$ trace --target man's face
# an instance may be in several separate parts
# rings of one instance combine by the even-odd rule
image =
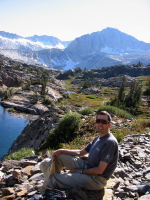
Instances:
[[[97,132],[101,135],[99,136],[103,136],[107,134],[108,133],[111,126],[111,123],[108,122],[108,116],[106,115],[97,115],[96,121],[97,119],[96,128]]]

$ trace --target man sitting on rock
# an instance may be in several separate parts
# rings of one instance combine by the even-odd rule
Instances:
[[[111,176],[115,169],[117,165],[118,157],[118,143],[116,139],[110,131],[111,123],[111,117],[109,113],[105,111],[100,111],[96,117],[96,129],[99,134],[97,137],[82,150],[76,150],[58,149],[52,153],[52,159],[45,160],[41,162],[40,168],[44,175],[45,182],[43,186],[39,189],[42,193],[48,188],[66,188],[70,189],[77,186],[80,186],[88,190],[100,190],[104,188],[108,180]],[[68,169],[70,173],[61,173],[61,171],[64,167]],[[84,161],[81,157],[88,154],[88,159]]]

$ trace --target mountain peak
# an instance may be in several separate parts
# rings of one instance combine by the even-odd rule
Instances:
[[[107,53],[117,53],[133,51],[137,51],[142,50],[140,51],[150,50],[150,44],[149,44],[139,41],[133,37],[122,32],[117,29],[116,29],[108,27],[107,28],[97,32],[92,33],[89,35],[84,35],[79,38],[77,38],[72,42],[70,44],[67,48],[67,52],[72,56],[74,55],[76,51],[76,56],[81,58],[87,55],[91,55],[94,53],[98,53],[102,52]]]
[[[150,44],[142,42],[138,40],[132,36],[122,32],[115,28],[107,27],[101,31],[95,32],[81,36],[70,42],[63,42],[57,38],[52,36],[43,35],[41,36],[35,35],[31,37],[20,39],[20,36],[4,32],[0,32],[1,37],[0,38],[0,52],[9,57],[16,59],[21,59],[27,62],[31,62],[40,63],[51,68],[60,69],[65,69],[63,70],[71,69],[77,67],[85,68],[89,69],[94,68],[99,68],[117,65],[118,64],[137,64],[139,61],[146,65],[150,64]],[[19,39],[9,39],[19,37]],[[27,50],[25,54],[23,53]]]
[[[3,31],[0,31],[0,36],[5,37],[3,38],[15,39],[24,38],[16,34]]]

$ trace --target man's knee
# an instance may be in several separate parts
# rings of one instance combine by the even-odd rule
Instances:
[[[51,162],[51,158],[47,158],[45,159],[44,159],[41,163],[39,167],[42,172],[45,173],[46,172],[48,167],[50,166]]]
[[[71,167],[69,166],[73,164],[70,164],[74,162],[72,162],[74,157],[74,156],[69,155],[65,154],[60,154],[57,158],[56,162],[59,166],[64,167],[68,167],[66,168]]]
[[[70,155],[65,154],[61,154],[56,158],[59,160],[63,161],[64,160],[68,160],[72,158],[72,156]]]

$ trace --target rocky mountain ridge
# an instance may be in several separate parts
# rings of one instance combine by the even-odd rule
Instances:
[[[40,50],[50,48],[48,49],[55,48],[62,48],[62,49],[66,47],[72,41],[62,41],[59,39],[55,37],[51,36],[44,35],[40,36],[36,35],[28,37],[22,37],[22,36],[11,33],[6,32],[4,31],[0,31],[0,49],[24,49],[33,51],[34,50]]]
[[[75,81],[78,79],[84,80],[87,79],[93,79],[93,81],[96,81],[96,79],[99,79],[99,81],[102,81],[102,79],[116,78],[120,76],[126,76],[135,77],[142,76],[146,76],[150,75],[150,65],[146,66],[141,66],[141,63],[137,64],[139,65],[118,65],[110,67],[99,69],[93,69],[85,71],[80,71],[80,73],[76,73],[76,70],[69,70],[65,72],[63,71],[62,70],[56,78],[60,80],[70,79],[69,78],[69,77],[74,76],[76,76],[74,80]],[[105,86],[105,83],[104,84]]]
[[[66,49],[66,51],[70,56],[71,57],[78,59],[84,57],[88,55],[91,55],[97,52],[98,53],[102,52],[107,53],[121,53],[133,51],[145,51],[150,50],[150,44],[139,41],[133,37],[124,33],[119,31],[119,30],[111,28],[106,28],[101,31],[81,36],[82,37],[77,38],[73,41],[70,44]]]
[[[150,64],[150,44],[139,41],[133,37],[113,28],[106,28],[104,30],[90,34],[84,35],[70,42],[62,42],[58,39],[50,36],[35,36],[26,38],[31,42],[24,41],[24,44],[14,40],[20,40],[24,38],[18,38],[15,34],[13,43],[10,44],[10,39],[6,42],[4,37],[0,36],[0,45],[1,43],[0,53],[5,55],[14,59],[19,59],[27,63],[35,64],[40,64],[47,67],[52,68],[64,70],[71,69],[77,67],[91,69],[91,68],[98,69],[105,67],[112,66],[120,64],[136,64],[141,61],[145,65]],[[56,50],[56,44],[66,45],[63,50],[58,47]]]

